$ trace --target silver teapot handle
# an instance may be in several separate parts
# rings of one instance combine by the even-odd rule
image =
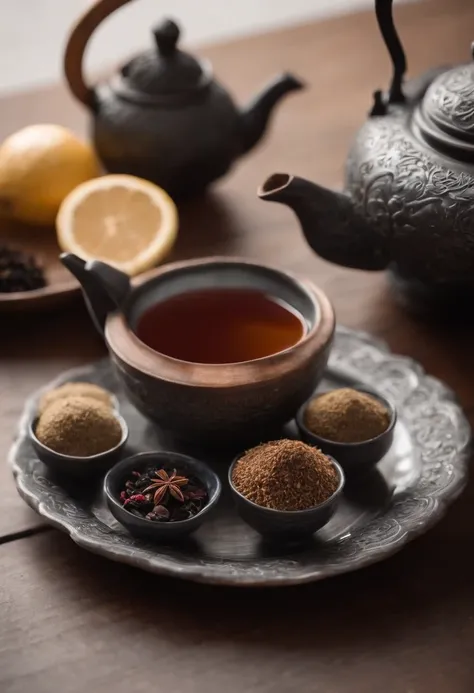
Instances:
[[[388,103],[404,103],[406,99],[403,90],[403,80],[406,70],[406,58],[404,50],[395,27],[393,19],[393,0],[375,0],[375,8],[378,25],[391,59],[394,71],[389,91]]]

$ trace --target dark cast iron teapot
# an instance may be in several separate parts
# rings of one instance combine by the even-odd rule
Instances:
[[[334,263],[365,270],[390,270],[399,297],[412,308],[433,310],[469,303],[471,312],[474,295],[474,62],[449,69],[437,68],[404,85],[403,79],[406,68],[405,55],[393,23],[392,0],[375,0],[378,23],[394,67],[392,83],[387,93],[376,91],[370,116],[359,132],[348,157],[344,192],[340,193],[286,174],[274,174],[262,185],[259,194],[262,199],[279,202],[289,206],[297,215],[309,244],[316,253]]]
[[[93,138],[96,150],[106,170],[112,173],[127,173],[151,180],[178,197],[200,191],[213,181],[226,173],[236,159],[253,148],[263,136],[274,107],[289,92],[302,88],[302,83],[292,75],[284,74],[273,80],[240,112],[228,92],[213,78],[210,64],[178,50],[179,28],[173,21],[165,21],[154,30],[155,47],[135,57],[107,82],[96,87],[86,86],[82,66],[86,46],[94,30],[107,16],[131,0],[98,0],[74,26],[67,44],[64,61],[65,76],[72,94],[89,109],[93,118]]]

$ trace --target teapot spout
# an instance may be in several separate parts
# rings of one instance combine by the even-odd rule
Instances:
[[[390,260],[388,239],[376,224],[372,225],[358,215],[349,197],[344,194],[333,191],[298,177],[280,173],[271,175],[263,184],[257,193],[260,199],[282,203],[290,207],[297,216],[308,244],[319,255],[330,262],[352,268],[366,270],[384,270],[388,265]]]
[[[88,311],[98,331],[103,335],[107,316],[110,313],[121,309],[131,289],[129,277],[113,267],[99,261],[92,261],[86,262],[73,253],[63,253],[60,257],[62,263],[75,277],[81,285]]]
[[[254,97],[241,114],[242,134],[243,132],[241,154],[244,154],[251,150],[262,138],[268,126],[271,114],[277,103],[286,95],[294,91],[302,89],[305,85],[301,80],[290,74],[283,74],[270,82],[258,95]]]

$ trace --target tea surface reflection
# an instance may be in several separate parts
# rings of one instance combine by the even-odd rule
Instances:
[[[136,333],[140,340],[154,350],[165,355],[188,362],[208,364],[222,364],[249,361],[274,354],[294,346],[305,335],[305,324],[300,314],[284,302],[257,290],[243,289],[205,289],[180,294],[155,304],[142,315],[137,324]]]

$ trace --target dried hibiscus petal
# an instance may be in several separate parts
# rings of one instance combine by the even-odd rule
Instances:
[[[127,480],[119,496],[124,507],[133,514],[152,521],[165,522],[181,521],[199,513],[206,504],[207,492],[201,481],[196,478],[189,479],[176,469],[165,467],[151,467],[142,473],[134,471],[131,473],[132,477]]]

